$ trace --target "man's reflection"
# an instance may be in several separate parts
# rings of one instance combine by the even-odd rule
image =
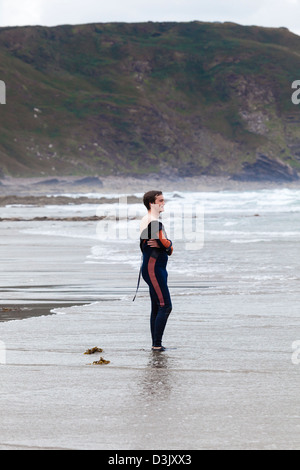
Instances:
[[[169,367],[170,359],[166,352],[162,353],[152,352],[149,357],[147,366],[145,369],[145,374],[142,379],[142,395],[147,397],[148,399],[160,397],[164,399],[167,398],[171,391],[172,387],[172,372]]]

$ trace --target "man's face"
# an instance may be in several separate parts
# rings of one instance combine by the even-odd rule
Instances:
[[[159,212],[163,212],[164,210],[165,200],[163,195],[157,195],[155,201],[155,205],[157,205],[158,211]]]

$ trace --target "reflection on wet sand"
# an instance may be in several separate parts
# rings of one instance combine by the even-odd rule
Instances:
[[[163,398],[165,399],[169,396],[172,389],[172,376],[173,374],[170,368],[170,359],[166,352],[151,352],[149,357],[147,366],[144,370],[145,372],[142,378],[141,385],[141,394],[143,398],[152,399]]]

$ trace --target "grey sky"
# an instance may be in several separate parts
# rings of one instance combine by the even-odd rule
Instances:
[[[245,25],[254,25],[274,27],[285,26],[293,32],[300,35],[300,0],[168,0],[52,0],[0,0],[0,26],[9,26],[38,25],[52,26],[63,24],[78,24],[98,22],[107,22],[178,21],[230,21]]]

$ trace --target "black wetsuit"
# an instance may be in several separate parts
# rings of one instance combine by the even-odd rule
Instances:
[[[141,234],[140,241],[140,247],[143,254],[142,274],[143,278],[148,285],[151,299],[151,315],[150,322],[153,346],[156,347],[161,347],[162,338],[167,321],[172,309],[172,305],[169,291],[167,283],[168,274],[166,269],[168,258],[173,252],[172,242],[166,236],[163,224],[157,220],[150,222]],[[159,248],[153,248],[146,243],[150,239],[155,239],[159,245]]]

